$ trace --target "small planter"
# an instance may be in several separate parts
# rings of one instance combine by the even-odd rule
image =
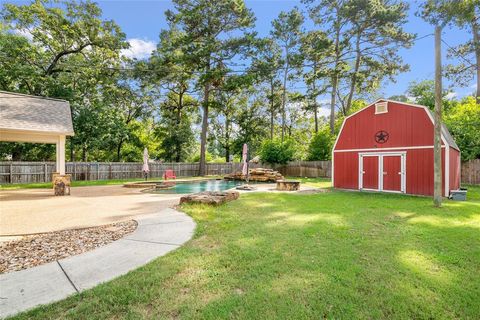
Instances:
[[[300,181],[286,180],[278,180],[277,183],[276,190],[283,191],[295,191],[299,190],[300,186]]]

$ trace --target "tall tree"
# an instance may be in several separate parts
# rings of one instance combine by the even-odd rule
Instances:
[[[411,46],[414,35],[403,31],[403,25],[407,22],[408,6],[406,2],[394,0],[382,0],[378,1],[364,0],[351,0],[346,5],[342,13],[350,19],[351,27],[349,31],[353,44],[352,50],[355,58],[345,78],[348,84],[342,109],[343,114],[347,114],[351,106],[354,95],[358,92],[373,92],[377,90],[385,77],[389,77],[392,82],[395,75],[408,70],[408,65],[404,64],[398,52],[399,48],[407,48]]]
[[[307,65],[306,67],[308,71],[304,72],[304,80],[307,85],[307,110],[313,111],[314,117],[314,128],[316,134],[319,130],[318,107],[319,108],[317,101],[318,96],[326,92],[328,88],[328,84],[324,82],[328,75],[328,71],[327,67],[329,62],[328,58],[332,52],[332,43],[323,31],[315,30],[305,34],[302,38],[301,52]],[[323,79],[324,81],[321,85],[319,81]]]
[[[194,132],[192,128],[196,109],[198,105],[197,101],[187,94],[177,94],[173,91],[168,94],[166,99],[160,105],[159,119],[155,131],[155,135],[160,139],[160,149],[157,154],[160,159],[173,162],[181,162],[186,160],[191,153],[193,145],[195,141],[194,136]]]
[[[344,59],[350,52],[350,39],[351,35],[348,31],[350,26],[350,18],[344,13],[348,0],[322,0],[318,1],[314,0],[302,0],[307,4],[309,15],[314,23],[325,30],[333,42],[333,51],[331,55],[331,62],[329,67],[330,87],[330,130],[333,135],[335,128],[335,114],[337,102],[337,93],[340,79],[345,75],[348,65]]]
[[[433,202],[436,207],[440,207],[442,202],[442,168],[441,145],[442,107],[442,75],[441,52],[441,31],[442,29],[438,24],[435,28],[435,100],[434,123],[434,191]],[[446,151],[444,156],[447,156]]]
[[[283,141],[286,129],[286,115],[287,91],[287,86],[292,70],[299,68],[302,56],[299,51],[303,32],[302,27],[304,20],[302,13],[296,7],[294,9],[288,12],[281,12],[277,18],[272,23],[273,28],[271,32],[271,36],[282,50],[282,55],[281,59],[282,63],[283,83],[283,87],[281,111],[281,140]]]
[[[192,82],[195,78],[194,73],[185,54],[187,49],[183,40],[185,33],[177,29],[175,25],[171,24],[169,30],[163,30],[160,34],[160,41],[156,49],[152,54],[147,65],[147,76],[143,77],[144,85],[160,95],[166,94],[166,99],[161,104],[161,109],[160,113],[162,118],[159,137],[163,137],[168,140],[161,143],[165,151],[161,154],[163,158],[169,160],[179,162],[185,159],[188,154],[188,150],[192,142],[187,140],[192,138],[193,132],[190,127],[192,119],[191,113],[196,112],[195,108],[198,107],[198,102],[190,95],[193,93]],[[168,151],[167,146],[171,147],[172,155],[167,155]],[[163,128],[167,124],[171,126],[169,129]]]
[[[470,84],[466,80],[476,76],[476,91],[477,103],[480,103],[480,2],[477,0],[465,0],[461,1],[451,0],[427,0],[422,4],[418,14],[427,21],[434,25],[439,25],[443,27],[454,25],[462,29],[471,29],[471,39],[466,43],[462,44],[456,48],[450,48],[450,54],[460,59],[460,64],[456,66],[449,66],[447,69],[447,75],[454,79],[460,84],[465,85]],[[475,56],[475,63],[470,62],[470,55]]]
[[[254,14],[247,8],[243,0],[220,0],[216,1],[204,0],[174,0],[174,9],[166,12],[167,19],[185,33],[181,38],[182,46],[187,48],[184,54],[190,63],[191,68],[199,73],[199,79],[197,85],[203,89],[202,116],[202,127],[201,134],[199,174],[204,176],[206,165],[206,149],[211,89],[221,85],[223,77],[228,69],[225,65],[241,54],[246,54],[254,35],[247,32],[254,24]]]
[[[5,25],[1,29],[7,28],[17,33],[28,35],[29,40],[1,41],[0,65],[2,70],[0,84],[6,89],[31,94],[61,98],[69,101],[72,107],[74,127],[77,134],[70,139],[71,160],[73,160],[75,146],[81,146],[82,158],[86,159],[89,148],[102,143],[105,127],[101,125],[93,126],[88,123],[97,123],[108,112],[102,90],[116,79],[114,68],[121,63],[120,50],[128,47],[124,34],[113,21],[102,20],[100,7],[91,2],[64,1],[60,5],[55,1],[37,0],[27,5],[4,4],[1,15]],[[12,38],[2,31],[2,38]],[[15,72],[16,77],[2,77]]]
[[[251,69],[252,74],[256,75],[256,80],[258,84],[265,83],[266,86],[265,91],[269,106],[268,110],[270,118],[270,139],[273,139],[275,132],[275,117],[281,106],[282,102],[282,98],[280,93],[281,85],[279,78],[281,71],[281,50],[273,38],[265,38],[258,42],[258,47],[253,58]]]

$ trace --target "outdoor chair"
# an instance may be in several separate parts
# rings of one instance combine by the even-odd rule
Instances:
[[[165,180],[172,179],[176,179],[176,176],[173,170],[165,170],[165,172],[163,176],[163,177]]]

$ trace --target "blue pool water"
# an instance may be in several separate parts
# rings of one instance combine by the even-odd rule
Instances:
[[[149,190],[149,192],[157,193],[162,194],[187,194],[200,192],[207,191],[222,191],[230,189],[240,185],[242,185],[246,182],[240,181],[216,180],[206,180],[208,181],[182,182],[177,182],[169,181],[168,184],[172,183],[172,187],[167,189],[157,189]]]

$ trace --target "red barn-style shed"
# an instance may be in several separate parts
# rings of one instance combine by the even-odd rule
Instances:
[[[433,153],[434,127],[433,115],[429,109],[424,106],[382,99],[347,117],[343,123],[333,148],[332,163],[332,179],[334,188],[392,192],[420,195],[433,195],[434,189],[434,157]],[[460,150],[444,124],[442,124],[442,183],[444,196],[449,196],[451,190],[460,189]]]

